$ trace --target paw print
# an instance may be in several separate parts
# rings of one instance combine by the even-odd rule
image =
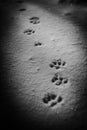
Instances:
[[[24,31],[24,34],[30,35],[34,33],[35,33],[35,31],[31,29],[28,29]]]
[[[57,96],[56,94],[52,93],[46,93],[43,98],[43,100],[42,98],[43,103],[47,104],[53,100],[55,100]]]
[[[49,64],[50,68],[53,68],[58,69],[64,66],[65,66],[66,62],[61,60],[62,59],[53,59],[53,61]]]
[[[37,24],[41,23],[40,22],[39,17],[32,17],[28,20],[30,20],[30,23]]]
[[[62,84],[67,84],[68,83],[68,79],[59,75],[58,73],[55,73],[52,79],[51,78],[51,82],[55,84],[57,86],[64,85]]]
[[[61,103],[63,99],[62,96],[58,96],[52,92],[49,93],[49,92],[43,95],[45,96],[42,98],[43,103],[49,106],[50,107],[54,107],[59,103]]]

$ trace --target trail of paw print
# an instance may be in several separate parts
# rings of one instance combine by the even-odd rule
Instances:
[[[58,59],[53,59],[51,63],[49,64],[50,68],[60,69],[61,67],[65,66],[66,62],[62,60],[60,58]]]
[[[26,29],[24,32],[24,34],[30,35],[35,33],[36,32],[32,29]]]
[[[28,20],[30,20],[30,23],[35,24],[39,24],[40,22],[39,17],[32,17]]]
[[[57,74],[56,72],[51,80],[51,82],[55,84],[57,86],[64,85],[62,84],[67,84],[68,83],[68,79],[65,77],[59,76],[58,72]]]

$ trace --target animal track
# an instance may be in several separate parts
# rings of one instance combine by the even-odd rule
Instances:
[[[39,18],[37,17],[32,17],[28,20],[30,20],[30,23],[37,24],[41,23],[40,22]]]
[[[56,72],[51,80],[52,83],[55,83],[56,87],[57,86],[64,84],[67,84],[68,83],[68,79],[59,75],[57,71],[57,74]]]
[[[49,64],[50,68],[53,68],[58,69],[64,66],[65,66],[66,62],[61,60],[62,59],[53,59],[53,61]]]
[[[31,29],[28,29],[23,32],[27,34],[27,35],[31,35],[31,34],[35,33],[35,31]]]
[[[43,98],[44,99],[42,99],[45,104],[47,104],[53,100],[55,100],[57,96],[57,95],[51,92],[52,93],[46,93]]]

